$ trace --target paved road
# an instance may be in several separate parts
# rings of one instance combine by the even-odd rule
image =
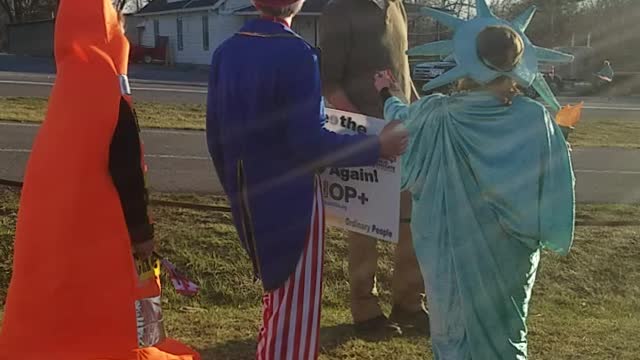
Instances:
[[[149,176],[152,189],[159,191],[192,192],[199,193],[219,193],[221,189],[208,156],[203,133],[196,131],[169,131],[149,130],[143,132],[150,172]],[[579,202],[640,203],[640,151],[633,150],[598,148],[574,149],[574,162],[577,178],[577,192]],[[0,178],[20,180],[29,154],[33,138],[38,129],[37,125],[13,124],[0,123]]]
[[[207,91],[206,82],[151,81],[150,80],[130,79],[135,101],[171,103],[204,104]],[[0,96],[39,97],[48,97],[55,79],[54,75],[45,74],[25,73],[4,72],[0,71]]]
[[[197,131],[164,131],[148,130],[143,132],[143,136],[147,160],[150,171],[149,177],[152,188],[159,191],[207,193],[213,192],[217,193],[221,192],[221,187],[207,153],[204,133]],[[0,123],[0,178],[12,180],[21,180],[34,137],[38,129],[38,125],[24,124]]]
[[[171,103],[204,104],[206,101],[206,82],[189,82],[146,80],[132,78],[131,82],[135,101]],[[597,119],[636,120],[640,118],[640,98],[632,97],[617,98],[611,99],[594,97],[581,99],[566,97],[560,99],[562,103],[575,103],[585,100],[585,110],[582,121],[588,121]],[[20,73],[0,71],[0,96],[45,97],[49,95],[55,76],[50,74],[30,73]]]
[[[182,64],[172,67],[167,67],[158,65],[130,64],[128,73],[131,78],[144,80],[167,81],[206,82],[208,75],[208,66]],[[52,58],[36,57],[0,53],[0,72],[27,73],[45,75],[54,75],[56,72],[56,67]]]
[[[154,189],[161,191],[194,192],[220,192],[220,186],[207,155],[202,132],[162,131],[151,130],[143,132],[151,173],[151,184]],[[617,149],[578,149],[573,153],[578,181],[578,200],[584,202],[611,202],[640,203],[640,151]],[[173,71],[157,73],[142,67],[132,75],[132,88],[137,101],[176,103],[204,103],[206,92],[205,76],[200,72],[187,72]],[[0,124],[0,178],[21,179],[23,170],[37,125]],[[15,72],[16,66],[3,67],[0,60],[0,96],[48,96],[55,77],[50,70],[40,66],[41,71],[25,73]],[[602,118],[636,120],[640,117],[640,98],[627,97],[611,99],[601,98],[587,98],[583,121]],[[561,102],[575,103],[582,99],[562,98]],[[28,67],[20,71],[34,71]],[[181,82],[176,79],[183,79],[191,82]]]

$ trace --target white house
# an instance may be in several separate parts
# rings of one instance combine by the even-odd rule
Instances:
[[[213,50],[222,42],[240,29],[247,20],[257,17],[258,15],[250,0],[153,0],[135,15],[139,20],[138,25],[137,43],[151,47],[155,46],[156,39],[160,36],[168,37],[169,41],[170,52],[173,62],[185,64],[209,64]],[[299,16],[294,20],[293,29],[314,46],[318,43],[318,22],[322,9],[329,0],[307,0]]]

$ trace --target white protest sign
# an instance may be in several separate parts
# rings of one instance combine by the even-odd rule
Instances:
[[[328,224],[337,227],[370,236],[374,238],[393,242],[397,242],[398,237],[400,210],[400,162],[396,161],[379,160],[378,164],[373,167],[341,168],[331,167],[326,168],[320,173],[324,198],[326,219]],[[362,115],[330,109],[327,109],[327,119],[325,128],[336,133],[354,134],[358,133],[369,134],[378,134],[383,128],[385,124],[383,120]]]

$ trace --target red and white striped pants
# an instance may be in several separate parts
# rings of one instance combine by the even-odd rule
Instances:
[[[324,235],[325,227],[324,208],[320,186],[316,184],[316,193],[313,206],[311,222],[307,243],[295,271],[281,287],[263,295],[263,323],[259,334],[256,360],[313,360],[318,358],[322,287],[324,252]]]

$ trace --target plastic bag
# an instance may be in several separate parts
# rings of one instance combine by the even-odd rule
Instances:
[[[136,260],[136,265],[138,273],[138,281],[136,291],[136,300],[135,304],[137,325],[138,343],[140,348],[152,347],[166,340],[161,303],[160,263],[160,261],[145,260],[145,261]]]

